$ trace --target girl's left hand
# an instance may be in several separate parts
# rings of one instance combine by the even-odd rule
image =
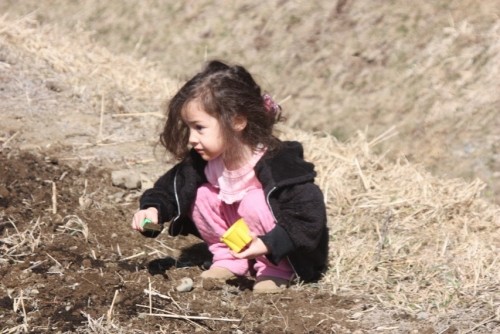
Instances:
[[[269,253],[269,250],[262,240],[255,235],[251,233],[252,240],[248,247],[239,253],[233,252],[233,256],[240,259],[253,259],[258,257]]]

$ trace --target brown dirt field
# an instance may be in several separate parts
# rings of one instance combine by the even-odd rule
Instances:
[[[394,328],[433,333],[432,325],[404,313],[392,314],[390,318],[371,323],[360,322],[361,315],[374,309],[377,302],[372,297],[340,296],[331,293],[326,285],[313,285],[290,289],[281,295],[253,296],[251,289],[252,278],[231,281],[224,285],[208,282],[201,283],[198,277],[204,262],[211,260],[205,245],[195,238],[162,238],[158,241],[145,244],[143,237],[129,228],[130,215],[135,210],[138,191],[128,191],[112,186],[109,173],[95,168],[71,168],[48,156],[37,157],[30,154],[5,151],[0,153],[0,246],[4,252],[0,271],[2,296],[0,300],[0,320],[3,333],[23,332],[36,333],[102,332],[100,325],[107,332],[123,332],[146,333],[182,333],[212,331],[222,333],[357,333]],[[177,293],[176,288],[184,277],[191,277],[195,284],[194,291]],[[57,212],[53,211],[51,199],[53,194],[52,183],[57,187]],[[167,313],[176,315],[169,319],[149,315],[151,306],[152,314]],[[182,318],[190,316],[206,318],[201,320]]]

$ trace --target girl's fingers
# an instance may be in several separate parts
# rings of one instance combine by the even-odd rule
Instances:
[[[244,251],[243,251],[239,253],[235,252],[236,251],[231,251],[232,256],[236,258],[241,259],[246,258],[247,250],[246,250]]]
[[[253,235],[253,237],[255,237],[249,245],[248,248],[245,249],[239,253],[232,251],[233,256],[240,259],[252,259],[269,253],[267,246],[263,243],[261,239]]]
[[[151,207],[146,209],[138,211],[134,214],[132,222],[132,229],[143,232],[143,227],[142,227],[144,219],[149,219],[154,223],[158,223],[158,212],[156,208]]]
[[[139,222],[142,224],[142,220],[148,218],[146,219],[150,219],[153,223],[158,223],[158,211],[156,208],[152,207],[149,208],[143,211],[145,211],[145,215],[143,219]]]
[[[143,215],[141,211],[139,211],[134,215],[132,223],[132,228],[135,230],[142,231],[141,223]]]

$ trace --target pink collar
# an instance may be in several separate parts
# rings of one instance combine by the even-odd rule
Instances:
[[[262,188],[261,184],[255,175],[254,168],[257,163],[265,152],[265,150],[257,150],[252,156],[246,164],[236,170],[226,170],[221,156],[208,162],[205,168],[205,174],[210,184],[219,189],[218,198],[227,204],[232,204],[241,200],[249,190]]]

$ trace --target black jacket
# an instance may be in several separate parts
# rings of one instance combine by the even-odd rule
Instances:
[[[268,259],[276,264],[284,258],[288,258],[296,274],[304,281],[313,281],[319,279],[327,264],[328,246],[328,230],[326,224],[326,211],[322,192],[314,183],[315,173],[313,164],[304,161],[302,144],[295,142],[283,142],[279,149],[263,156],[255,167],[255,172],[264,189],[267,202],[276,221],[276,227],[267,234],[259,236],[269,249]],[[157,207],[159,214],[159,222],[171,222],[168,231],[171,236],[191,234],[200,236],[189,215],[198,187],[207,182],[204,172],[206,162],[193,149],[189,156],[157,180],[153,188],[145,191],[140,200],[140,208]]]

